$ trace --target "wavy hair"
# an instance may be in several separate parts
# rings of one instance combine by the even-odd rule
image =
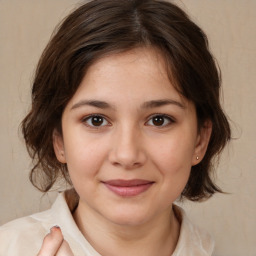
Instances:
[[[185,198],[196,201],[207,198],[216,192],[221,192],[214,182],[212,175],[214,158],[220,153],[231,136],[230,126],[221,106],[219,98],[221,82],[220,73],[208,46],[208,41],[204,32],[177,6],[169,2],[158,0],[94,0],[80,6],[67,17],[56,30],[41,57],[36,70],[32,90],[32,108],[23,121],[21,126],[28,151],[33,160],[34,164],[30,174],[30,179],[34,186],[45,192],[49,190],[60,176],[64,177],[67,182],[71,183],[66,165],[58,162],[55,156],[52,137],[54,129],[61,131],[61,121],[63,110],[76,91],[88,68],[98,59],[108,55],[127,51],[137,47],[153,47],[159,50],[167,64],[167,71],[171,80],[175,82],[180,93],[195,104],[199,127],[207,120],[212,120],[212,133],[206,154],[200,163],[192,167],[188,182],[182,194]]]

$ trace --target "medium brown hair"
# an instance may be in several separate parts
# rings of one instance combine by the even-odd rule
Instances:
[[[177,6],[168,2],[157,0],[94,0],[81,6],[68,16],[57,29],[43,53],[40,60],[36,71],[32,89],[32,109],[22,122],[22,130],[28,150],[34,162],[30,175],[31,183],[42,191],[48,191],[59,177],[63,176],[70,185],[71,183],[66,165],[57,161],[54,151],[52,138],[53,132],[56,127],[61,133],[61,121],[63,110],[76,91],[89,66],[103,56],[130,50],[137,47],[154,47],[160,51],[166,62],[171,80],[175,82],[180,93],[195,104],[199,127],[200,128],[207,119],[212,121],[212,132],[206,155],[199,164],[192,167],[189,179],[182,196],[195,201],[209,197],[216,192],[222,192],[214,183],[212,177],[212,164],[214,159],[221,151],[230,138],[230,127],[221,107],[219,99],[220,85],[220,75],[214,59],[209,51],[207,38],[203,31]]]

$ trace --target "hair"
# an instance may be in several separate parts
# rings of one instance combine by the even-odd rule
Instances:
[[[220,89],[221,81],[219,69],[212,55],[209,50],[207,37],[201,29],[177,6],[169,2],[158,0],[94,0],[80,6],[65,19],[57,29],[44,51],[38,63],[32,88],[32,106],[31,110],[22,122],[21,127],[28,151],[33,161],[33,167],[30,173],[30,179],[33,185],[43,192],[49,191],[59,177],[64,177],[67,182],[72,185],[66,165],[59,162],[56,158],[53,147],[53,132],[56,128],[61,134],[61,122],[62,114],[67,104],[78,88],[87,70],[94,62],[102,57],[131,50],[138,47],[152,47],[160,51],[167,64],[167,72],[171,80],[175,82],[178,91],[186,98],[195,104],[199,129],[209,119],[212,123],[212,133],[206,154],[199,164],[192,166],[190,176],[181,196],[190,200],[197,201],[208,198],[216,192],[221,192],[220,188],[214,183],[212,174],[214,161],[231,137],[230,126],[220,104]]]

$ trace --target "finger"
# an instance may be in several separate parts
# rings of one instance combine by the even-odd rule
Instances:
[[[57,256],[74,256],[74,255],[71,250],[69,244],[64,240],[61,245],[56,255]]]
[[[56,226],[54,227],[52,227],[50,232],[49,234],[45,236],[42,246],[38,254],[38,256],[54,256],[57,252],[59,248],[60,248],[63,241],[63,236],[60,228]]]

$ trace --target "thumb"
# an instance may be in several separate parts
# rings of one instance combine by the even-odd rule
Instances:
[[[55,226],[51,228],[50,233],[46,235],[44,239],[40,250],[37,256],[54,256],[58,251],[63,241],[63,236],[61,230],[58,226]]]

